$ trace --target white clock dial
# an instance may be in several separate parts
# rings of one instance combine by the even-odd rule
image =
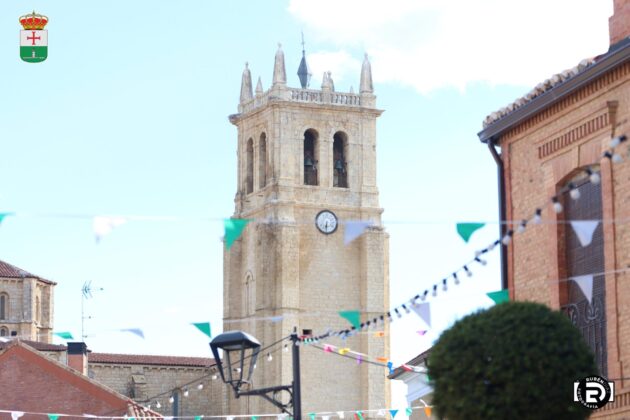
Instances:
[[[316,226],[322,233],[326,234],[330,234],[336,231],[338,224],[337,218],[334,213],[328,210],[323,210],[317,214],[316,219]]]

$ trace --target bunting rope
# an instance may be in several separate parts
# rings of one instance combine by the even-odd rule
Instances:
[[[480,257],[493,250],[500,244],[507,246],[511,241],[514,235],[523,233],[529,224],[538,224],[542,219],[543,210],[550,206],[556,214],[562,213],[563,209],[560,199],[564,193],[569,193],[571,199],[576,200],[580,198],[579,190],[574,183],[570,182],[563,187],[544,204],[536,208],[531,217],[522,219],[516,229],[508,229],[504,236],[496,240],[486,247],[476,252],[475,257],[431,287],[433,297],[437,296],[438,289],[441,284],[443,292],[447,291],[449,278],[457,285],[461,282],[457,273],[464,273],[469,277],[473,276],[469,266],[475,263],[485,266],[487,262]],[[349,337],[364,329],[369,328],[373,325],[380,325],[393,320],[392,312],[399,318],[413,310],[430,326],[430,311],[427,303],[419,303],[418,300],[425,301],[431,289],[425,289],[423,293],[416,295],[406,303],[396,306],[392,310],[364,322],[350,322],[354,324],[348,329],[327,332],[321,335],[306,339],[307,342],[317,342],[325,338],[333,336]],[[621,135],[610,140],[610,148],[602,153],[601,159],[607,159],[612,163],[620,163],[624,159],[614,150],[627,139],[626,135]],[[599,184],[601,180],[600,170],[594,169],[596,165],[592,165],[583,170],[587,183]]]
[[[224,419],[228,420],[235,419],[250,419],[254,420],[258,418],[275,418],[279,420],[287,420],[290,418],[287,414],[269,413],[263,413],[259,414],[241,414],[217,415],[162,416],[166,419],[190,419],[199,420],[203,418]],[[39,415],[44,416],[49,419],[50,416],[67,417],[73,417],[97,419],[123,419],[130,420],[135,418],[126,415],[122,416],[82,414],[53,413],[35,412],[14,410],[0,409],[0,413],[16,414],[16,420],[24,415]],[[391,415],[391,411],[399,411],[398,409],[384,408],[379,409],[353,410],[324,411],[320,412],[307,413],[308,416],[325,418],[336,417],[344,419],[346,414],[352,415],[358,413],[364,414],[367,413],[375,413],[380,417],[386,417],[390,412],[390,418],[394,418],[395,414]],[[403,408],[406,410],[413,410],[431,408],[434,406],[427,404],[422,400],[423,406],[412,406]]]

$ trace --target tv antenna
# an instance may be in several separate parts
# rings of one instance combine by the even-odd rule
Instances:
[[[87,336],[85,333],[85,319],[91,319],[91,316],[85,316],[85,301],[93,297],[92,293],[93,289],[91,280],[85,282],[82,287],[81,313],[81,333],[82,339],[84,342]],[[95,289],[99,291],[105,290],[102,288]]]

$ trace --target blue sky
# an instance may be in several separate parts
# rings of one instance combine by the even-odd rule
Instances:
[[[236,180],[236,130],[226,118],[236,112],[243,66],[248,60],[255,81],[259,75],[266,90],[269,86],[277,42],[284,45],[289,86],[299,86],[296,74],[301,54],[300,31],[304,31],[308,60],[314,74],[311,87],[319,87],[322,71],[331,70],[337,91],[357,90],[362,56],[366,50],[372,61],[378,108],[386,110],[378,122],[378,179],[385,224],[390,236],[391,305],[402,303],[460,266],[499,235],[496,223],[481,229],[467,245],[455,233],[456,221],[497,221],[496,165],[476,135],[485,116],[519,97],[543,79],[577,64],[581,59],[605,52],[608,46],[607,18],[612,14],[612,1],[516,1],[368,1],[296,0],[265,2],[152,1],[64,2],[42,0],[26,5],[23,1],[7,0],[0,2],[0,180],[0,211],[16,212],[0,226],[0,259],[57,282],[55,293],[55,329],[81,335],[81,285],[86,281],[104,289],[87,302],[87,344],[95,351],[209,356],[208,340],[188,323],[208,321],[220,333],[222,309],[222,218],[232,215]],[[440,330],[470,310],[491,304],[483,293],[500,288],[498,251],[456,290],[452,288],[432,303],[434,328],[422,338],[414,332],[423,325],[411,314],[393,324],[391,342],[394,361],[400,364],[431,345]],[[49,16],[49,60],[39,64],[26,64],[19,59],[19,16],[33,9]],[[144,216],[119,227],[97,245],[91,232],[93,215]],[[115,331],[122,328],[143,328],[146,340]]]

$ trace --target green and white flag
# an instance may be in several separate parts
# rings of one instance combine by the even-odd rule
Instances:
[[[47,59],[48,51],[48,43],[47,30],[20,30],[20,56],[23,61],[30,62],[41,62]]]

